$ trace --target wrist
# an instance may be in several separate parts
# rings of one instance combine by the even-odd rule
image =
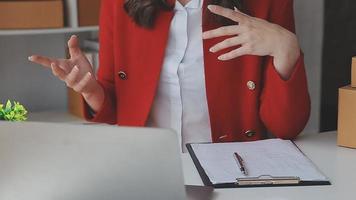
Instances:
[[[290,77],[295,67],[295,65],[297,61],[300,56],[300,49],[297,38],[294,34],[291,33],[286,36],[285,42],[281,42],[279,46],[280,47],[275,49],[277,50],[271,55],[273,58],[274,65],[276,69],[276,70],[284,80],[288,80]]]
[[[90,107],[91,107],[94,112],[98,112],[99,111],[101,107],[105,97],[104,90],[100,84],[96,83],[96,84],[90,92],[83,92],[82,95],[85,100]]]

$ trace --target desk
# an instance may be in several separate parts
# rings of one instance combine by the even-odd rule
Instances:
[[[333,184],[330,186],[311,186],[285,187],[251,188],[221,189],[214,190],[213,200],[226,200],[241,199],[256,200],[260,199],[267,200],[305,200],[314,199],[318,200],[355,199],[356,197],[356,150],[339,147],[336,144],[336,132],[329,132],[325,133],[315,134],[306,134],[299,137],[295,142],[307,156],[327,175]],[[202,181],[189,155],[184,153],[182,156],[185,184],[190,185],[202,185]],[[55,121],[57,120],[61,122],[66,121],[71,117],[65,114],[55,115],[60,117],[57,119],[49,114],[33,115],[32,121],[43,121],[37,116],[46,116],[46,119],[53,119],[50,121]],[[72,123],[82,123],[85,121],[77,120]]]

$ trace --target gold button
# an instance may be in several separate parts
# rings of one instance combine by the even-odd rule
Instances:
[[[223,140],[228,137],[228,135],[224,135],[222,136],[221,136],[217,139],[221,140],[219,141]]]
[[[248,81],[247,84],[248,89],[251,90],[255,90],[256,86],[256,84],[252,81]]]
[[[118,73],[118,77],[119,76],[121,80],[126,80],[127,78],[127,74],[123,71],[119,71]]]
[[[252,137],[256,135],[256,132],[252,130],[249,130],[245,132],[245,135],[248,137]]]

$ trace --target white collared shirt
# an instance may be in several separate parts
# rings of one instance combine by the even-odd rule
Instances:
[[[170,26],[168,43],[162,68],[159,84],[147,125],[154,127],[168,128],[172,129],[178,133],[179,141],[183,151],[186,152],[185,144],[192,142],[211,142],[211,132],[205,86],[204,64],[202,34],[202,6],[203,0],[192,0],[184,6],[177,0],[174,10],[175,14],[173,18]]]

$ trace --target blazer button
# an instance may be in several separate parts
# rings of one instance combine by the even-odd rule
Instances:
[[[119,76],[121,80],[127,80],[127,74],[123,71],[119,71],[118,73],[118,77]]]
[[[250,138],[256,135],[256,132],[251,130],[249,130],[245,132],[245,135],[249,138]]]
[[[228,137],[228,135],[223,135],[219,137],[218,140],[221,141],[222,141]]]
[[[256,86],[256,84],[252,81],[248,81],[247,84],[248,89],[251,90],[255,90]]]

